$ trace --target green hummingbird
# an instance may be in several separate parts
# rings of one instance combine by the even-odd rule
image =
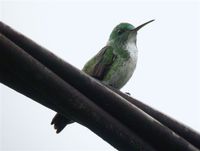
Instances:
[[[115,27],[111,33],[108,41],[105,47],[104,47],[91,59],[86,63],[82,70],[83,71],[89,75],[100,81],[106,85],[112,86],[113,87],[117,89],[121,89],[128,81],[131,77],[135,69],[137,61],[138,51],[136,43],[137,31],[144,26],[155,20],[151,20],[135,28],[134,26],[128,23],[121,23]],[[53,119],[51,123],[53,125],[54,123],[54,128],[56,129],[56,133],[58,133],[63,130],[64,127],[68,124],[73,123],[72,119],[67,119],[67,118],[58,113],[57,113]]]

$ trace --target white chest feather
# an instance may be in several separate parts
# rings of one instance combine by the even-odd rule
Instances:
[[[135,43],[131,41],[130,41],[126,44],[125,48],[130,54],[131,58],[136,61],[137,61],[138,51],[137,47]]]

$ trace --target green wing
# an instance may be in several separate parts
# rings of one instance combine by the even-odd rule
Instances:
[[[86,64],[83,69],[84,73],[85,72],[91,76],[99,80],[103,80],[103,79],[106,75],[108,72],[110,68],[114,62],[117,56],[114,54],[113,49],[111,46],[107,46],[103,48],[102,49],[99,53],[86,63]]]

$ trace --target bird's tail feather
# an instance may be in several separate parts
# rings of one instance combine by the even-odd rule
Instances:
[[[66,125],[73,123],[74,122],[70,119],[69,119],[58,113],[57,113],[52,120],[51,125],[54,125],[55,130],[56,128],[56,133],[58,133],[62,131]]]

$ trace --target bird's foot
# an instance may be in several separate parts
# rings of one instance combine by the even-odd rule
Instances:
[[[128,92],[125,92],[125,94],[129,95],[130,96],[132,95]]]

